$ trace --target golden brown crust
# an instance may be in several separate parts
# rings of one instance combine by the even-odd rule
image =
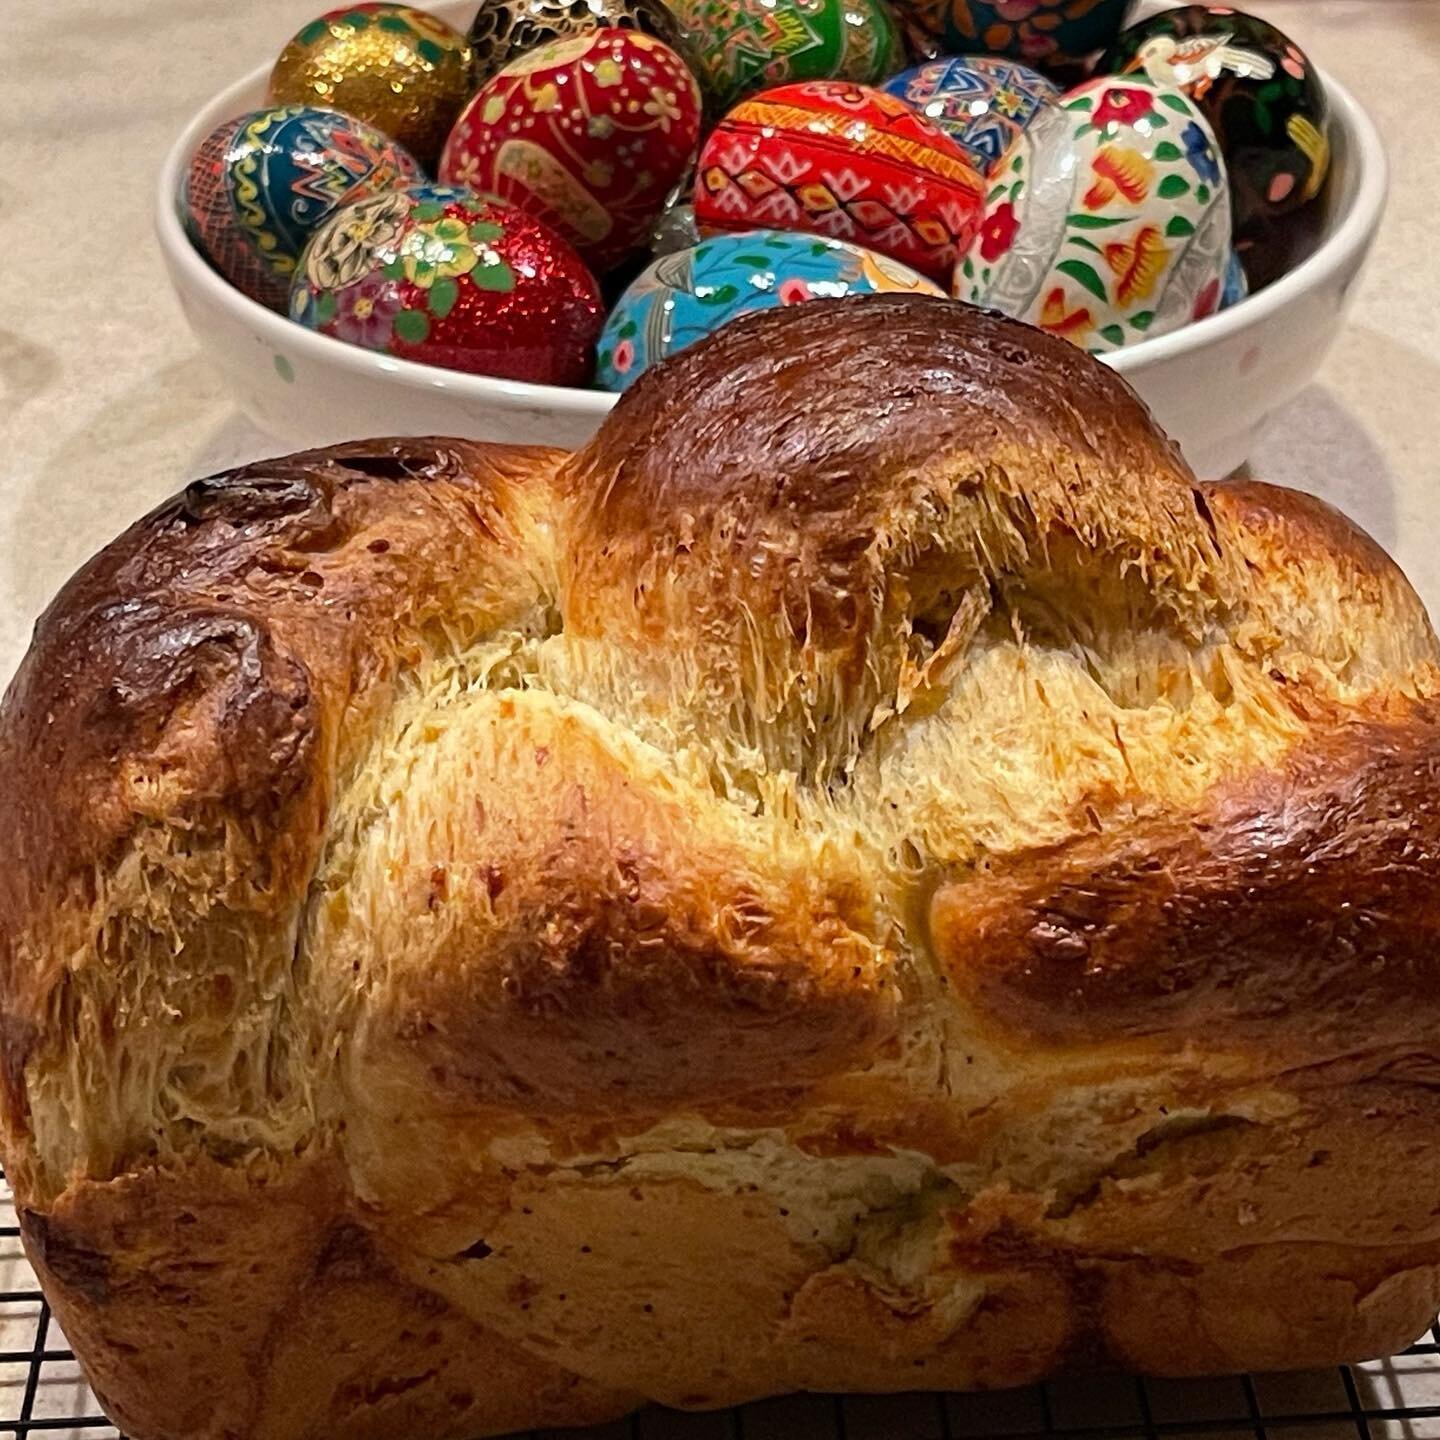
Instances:
[[[636,1396],[606,1392],[464,1317],[432,1290],[411,1286],[390,1268],[362,1229],[336,1221],[344,1206],[333,1165],[311,1161],[280,1177],[204,1166],[183,1175],[138,1174],[105,1184],[78,1184],[46,1215],[26,1211],[25,1242],[52,1307],[86,1364],[88,1378],[109,1415],[130,1433],[148,1440],[204,1435],[231,1440],[322,1440],[334,1436],[423,1435],[441,1440],[467,1440],[480,1432],[604,1421],[634,1408]]]
[[[479,694],[460,706],[411,773],[411,791],[392,802],[388,831],[372,833],[394,873],[409,857],[392,838],[422,831],[431,836],[421,864],[405,866],[414,884],[390,885],[358,924],[352,907],[320,920],[311,947],[339,959],[401,944],[401,934],[421,928],[432,963],[399,975],[371,1008],[355,1063],[393,1071],[399,1053],[423,1068],[417,1073],[483,1103],[539,1115],[667,1109],[771,1085],[795,1086],[862,1062],[894,1027],[893,957],[880,945],[858,873],[817,884],[813,850],[757,852],[698,787],[680,788],[634,747],[611,748],[593,718],[557,705],[549,696]],[[475,798],[439,839],[423,813],[412,816],[411,796],[428,796],[447,785]]]
[[[764,514],[795,513],[837,551],[852,547],[893,512],[897,497],[877,476],[925,472],[939,457],[964,451],[983,465],[1023,448],[1040,470],[1057,451],[1104,470],[1133,491],[1123,501],[1137,513],[1165,505],[1164,491],[1189,479],[1177,449],[1157,430],[1139,399],[1071,345],[982,311],[955,312],[945,300],[891,296],[853,306],[801,307],[742,320],[633,386],[602,440],[584,450],[568,472],[567,484],[587,497],[588,542],[603,547],[732,508],[752,525]]]
[[[1182,1036],[1226,1046],[1258,1043],[1312,1062],[1351,1045],[1358,1026],[1377,1044],[1422,1043],[1440,1019],[1431,1007],[1440,937],[1433,878],[1440,872],[1440,710],[1417,702],[1393,717],[1348,716],[1296,750],[1283,768],[1218,786],[1195,813],[1163,817],[1117,838],[1100,832],[939,887],[929,913],[935,950],[957,990],[982,1013],[1031,1043],[1090,1043],[1107,1037]]]
[[[1130,573],[1147,577],[1132,595],[1174,627],[1193,633],[1231,599],[1235,581],[1181,458],[1132,394],[1065,344],[990,315],[922,297],[882,297],[872,305],[825,304],[745,319],[634,386],[598,441],[579,452],[556,476],[566,517],[561,572],[567,637],[578,647],[593,639],[619,654],[603,685],[584,692],[608,708],[643,687],[670,722],[732,766],[736,732],[767,768],[829,781],[852,765],[873,711],[912,691],[935,642],[958,615],[963,625],[994,584],[1081,569],[1111,583]]]
[[[547,461],[543,453],[499,452],[462,442],[381,441],[263,462],[194,485],[144,518],[76,575],[37,626],[36,639],[6,697],[6,743],[35,764],[15,767],[5,800],[22,809],[27,834],[40,826],[61,870],[92,861],[149,813],[188,815],[210,803],[284,824],[286,807],[311,777],[323,705],[339,697],[317,695],[318,682],[341,679],[339,660],[359,661],[400,642],[402,629],[482,599],[471,592],[501,513],[506,487]],[[46,803],[26,793],[27,777]]]
[[[199,484],[137,524],[80,573],[50,608],[0,712],[0,1026],[4,1159],[40,1278],[107,1408],[140,1440],[467,1435],[605,1419],[646,1400],[707,1407],[790,1389],[1004,1386],[1079,1366],[1124,1365],[1159,1374],[1357,1358],[1404,1344],[1440,1298],[1434,964],[1440,937],[1440,650],[1420,603],[1382,551],[1319,501],[1254,483],[1199,486],[1123,383],[1067,345],[962,306],[907,297],[810,305],[741,322],[641,381],[577,456],[437,440],[380,441],[262,463]]]
[[[195,485],[136,524],[79,573],[43,618],[0,713],[0,828],[26,839],[0,877],[0,979],[12,1079],[48,1040],[52,1064],[78,1031],[105,1030],[108,1007],[211,1016],[214,1035],[248,1033],[272,1103],[287,1109],[291,1143],[301,1143],[313,1124],[300,1082],[273,1058],[296,1042],[273,996],[290,983],[294,927],[322,848],[336,783],[367,745],[370,725],[391,703],[391,684],[437,625],[458,639],[481,626],[538,624],[545,556],[527,536],[520,485],[559,457],[455,442],[380,441],[256,464]],[[103,1170],[126,1149],[155,1144],[142,1125],[105,1115],[91,1144]],[[134,951],[128,972],[79,974],[63,960],[86,931],[95,947]],[[7,1108],[7,1125],[24,1127],[34,1098],[21,1087]],[[200,1038],[193,1033],[173,1041],[177,1069]],[[203,975],[184,961],[187,950],[205,956]]]

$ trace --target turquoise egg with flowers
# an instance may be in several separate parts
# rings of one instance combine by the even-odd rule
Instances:
[[[944,295],[939,286],[899,262],[845,241],[807,234],[769,229],[720,235],[656,260],[631,284],[609,316],[598,346],[597,381],[603,389],[623,392],[650,367],[692,345],[744,314],[798,304],[814,299],[896,292]]]

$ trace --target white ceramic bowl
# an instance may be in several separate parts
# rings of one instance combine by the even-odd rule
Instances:
[[[616,400],[606,392],[537,385],[478,376],[392,359],[308,330],[250,300],[220,277],[191,245],[178,216],[175,197],[191,155],[205,135],[223,120],[264,104],[268,65],[222,92],[193,118],[168,154],[159,179],[156,220],[160,247],[182,307],[196,336],[229,382],[241,406],[260,426],[288,445],[303,447],[384,434],[437,434],[572,447],[589,438]],[[1272,286],[1223,313],[1106,357],[1106,362],[1130,381],[1203,478],[1222,477],[1243,463],[1264,420],[1310,381],[1339,329],[1350,293],[1378,229],[1387,190],[1387,159],[1373,123],[1346,89],[1324,76],[1331,98],[1333,164],[1321,244],[1314,254]],[[463,21],[468,5],[438,4],[435,11]]]

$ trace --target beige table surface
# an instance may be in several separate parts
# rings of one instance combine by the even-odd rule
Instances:
[[[315,0],[0,0],[0,683],[18,662],[34,618],[73,569],[120,528],[190,478],[278,449],[237,413],[216,374],[202,358],[168,289],[149,229],[153,182],[163,152],[188,116],[217,88],[270,57],[294,29],[322,6]],[[1395,176],[1391,207],[1349,325],[1314,385],[1274,420],[1254,459],[1257,475],[1314,489],[1352,514],[1401,560],[1435,613],[1440,616],[1440,465],[1435,441],[1440,403],[1440,0],[1248,0],[1247,7],[1279,23],[1370,106],[1390,147]]]

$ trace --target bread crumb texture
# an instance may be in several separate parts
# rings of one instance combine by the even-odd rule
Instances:
[[[373,441],[261,463],[190,486],[92,560],[55,600],[0,711],[0,1120],[27,1249],[108,1413],[140,1440],[442,1440],[614,1418],[649,1400],[698,1409],[785,1391],[1005,1387],[1096,1364],[1167,1374],[1333,1363],[1403,1346],[1440,1302],[1440,903],[1440,655],[1420,602],[1383,552],[1320,501],[1250,481],[1199,485],[1120,379],[1063,343],[962,306],[895,297],[811,305],[742,322],[641,380],[577,455],[440,440]]]

